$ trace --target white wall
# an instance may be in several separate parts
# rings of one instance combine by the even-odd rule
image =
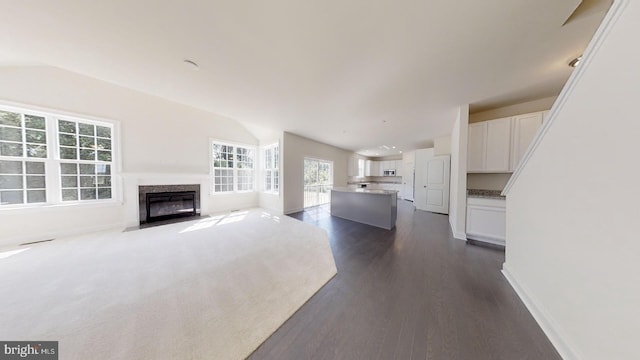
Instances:
[[[454,237],[462,240],[466,239],[466,207],[467,151],[468,125],[468,105],[459,106],[457,118],[454,124],[451,137],[451,157],[450,200],[449,219]]]
[[[348,176],[347,177],[348,158],[352,153],[348,151],[322,143],[317,142],[285,131],[283,139],[283,178],[282,187],[284,198],[284,213],[290,213],[300,211],[304,208],[304,195],[303,191],[304,187],[304,158],[307,157],[325,160],[333,161],[334,186],[339,187],[343,187],[347,186]]]
[[[444,155],[450,155],[451,153],[451,136],[445,136],[443,137],[435,138],[434,141],[434,154],[435,156]]]
[[[59,236],[67,234],[113,227],[135,225],[138,221],[137,185],[141,184],[158,183],[202,183],[202,214],[225,210],[258,205],[258,193],[210,196],[209,138],[213,138],[256,145],[257,139],[236,121],[94,79],[51,67],[35,66],[30,67],[0,67],[0,100],[46,108],[65,112],[114,120],[120,122],[122,159],[123,202],[106,206],[87,205],[18,210],[0,209],[0,245]]]
[[[598,48],[593,44],[604,32],[599,29],[582,62],[551,111],[547,131],[529,159],[514,176],[507,194],[507,237],[505,273],[565,359],[640,359],[640,350],[637,339],[640,332],[640,241],[638,237],[640,190],[638,183],[640,173],[638,143],[640,124],[638,120],[638,84],[640,80],[640,47],[632,45],[640,31],[640,1],[614,2],[613,15],[624,9]],[[602,24],[607,24],[613,14],[609,14]]]
[[[502,191],[509,180],[511,176],[511,173],[492,173],[488,174],[480,173],[467,173],[467,189],[499,190]]]
[[[549,110],[558,96],[544,98],[530,101],[511,105],[478,112],[474,112],[469,115],[469,123],[473,123],[506,117],[530,113],[533,112]]]

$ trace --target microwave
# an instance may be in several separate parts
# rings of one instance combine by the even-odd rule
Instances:
[[[396,171],[394,170],[383,170],[383,176],[396,176]]]

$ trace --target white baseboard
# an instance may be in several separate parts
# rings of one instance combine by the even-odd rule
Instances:
[[[533,298],[523,285],[518,282],[517,278],[505,262],[504,264],[502,272],[505,277],[527,308],[551,342],[560,355],[565,360],[575,360],[579,359],[574,350],[565,342],[564,337],[560,335],[558,327],[553,320],[541,307],[537,305],[538,302]]]
[[[504,246],[506,245],[506,242],[504,238],[500,238],[491,236],[489,236],[482,234],[471,233],[467,233],[466,235],[467,239],[475,240],[489,243],[497,245]]]
[[[303,211],[305,209],[303,208],[296,208],[292,209],[286,210],[282,213],[286,214],[290,214]]]
[[[44,234],[38,234],[21,237],[17,237],[9,239],[0,243],[0,246],[5,247],[5,246],[10,247],[30,242],[34,242],[46,240],[55,239],[80,235],[114,229],[122,229],[126,228],[124,221],[123,223],[103,224],[98,226],[76,227],[72,229],[61,231],[56,231]]]

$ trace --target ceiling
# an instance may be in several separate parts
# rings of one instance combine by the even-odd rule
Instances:
[[[582,53],[607,9],[588,11],[567,22],[580,0],[387,0],[311,1],[289,0],[255,1],[231,0],[218,1],[190,0],[175,1],[127,0],[93,1],[75,0],[1,0],[3,13],[0,31],[0,65],[42,64],[58,67],[202,109],[240,121],[250,130],[264,128],[287,131],[349,150],[360,151],[396,146],[393,152],[423,147],[436,137],[450,134],[459,104],[469,104],[476,110],[557,95],[572,71],[566,63]],[[183,64],[186,58],[199,63],[198,72]]]

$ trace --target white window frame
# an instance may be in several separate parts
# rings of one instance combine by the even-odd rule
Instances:
[[[257,190],[256,174],[258,159],[257,147],[255,145],[251,145],[214,139],[210,139],[209,144],[210,170],[211,182],[211,194],[223,194],[246,193],[256,192]],[[252,171],[252,189],[248,190],[238,190],[239,184],[239,171],[246,170],[249,168],[240,168],[237,166],[239,162],[237,156],[236,148],[242,148],[251,150],[253,155],[252,158],[253,159],[251,171]],[[214,145],[228,146],[233,147],[233,165],[231,168],[227,167],[215,167],[214,150]],[[215,173],[216,169],[223,170],[232,170],[232,175],[233,183],[232,190],[226,191],[216,191],[216,177]]]
[[[13,161],[33,161],[45,163],[46,202],[0,205],[0,210],[23,209],[59,206],[83,206],[101,204],[111,204],[121,202],[121,187],[119,182],[121,165],[120,151],[119,122],[112,120],[63,112],[57,110],[15,103],[0,100],[0,110],[5,111],[45,117],[46,133],[47,158],[39,158],[0,156],[0,160]],[[58,135],[58,119],[107,127],[111,128],[111,162],[100,162],[111,165],[111,198],[103,199],[79,200],[66,201],[62,201],[61,172],[60,163],[97,163],[97,161],[88,161],[64,159],[60,159]]]
[[[280,150],[279,143],[274,143],[263,148],[262,155],[263,153],[263,174],[262,178],[263,182],[263,191],[266,193],[275,194],[279,194],[280,186],[279,182],[280,180],[279,164],[280,160]],[[272,153],[269,159],[267,153],[269,151]]]

